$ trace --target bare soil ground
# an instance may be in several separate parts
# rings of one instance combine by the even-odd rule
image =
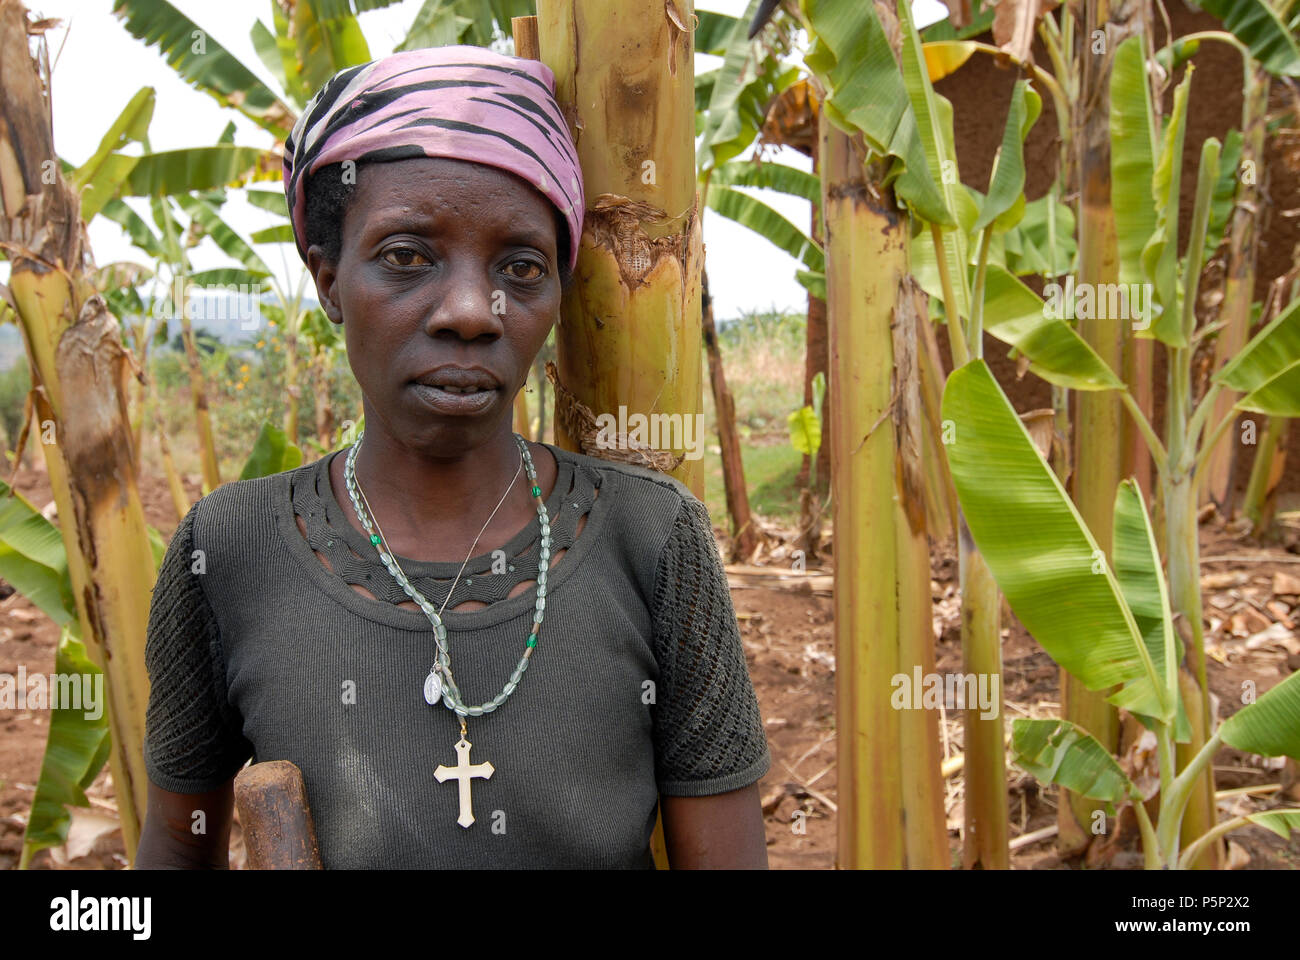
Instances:
[[[837,793],[832,602],[827,590],[796,592],[752,578],[735,578],[732,594],[772,753],[773,766],[760,785],[767,827],[770,865],[779,869],[828,869],[834,867]],[[1261,694],[1300,665],[1300,579],[1300,536],[1292,535],[1290,545],[1259,547],[1214,527],[1202,528],[1202,555],[1250,559],[1205,564],[1204,584],[1213,627],[1208,676],[1224,717],[1240,706],[1242,682],[1252,680]],[[14,869],[45,745],[48,713],[21,711],[0,715],[0,868]],[[106,769],[89,792],[93,809],[77,815],[68,846],[36,855],[32,867],[52,869],[121,869],[126,863],[115,814],[111,778]],[[1057,708],[1058,673],[1052,661],[1005,611],[1004,688],[1007,716],[1052,714]],[[11,594],[0,601],[0,672],[14,673],[24,663],[29,673],[52,671],[59,630],[21,595]],[[940,547],[932,562],[932,589],[935,602],[936,670],[961,671],[955,561]],[[1014,838],[1056,823],[1055,792],[1009,766],[1008,800]],[[1240,866],[1292,870],[1300,865],[1300,840],[1285,842],[1259,828],[1235,835]],[[1215,761],[1219,789],[1275,784],[1283,773],[1270,762],[1226,748]],[[168,537],[177,523],[164,483],[147,477],[141,490],[147,518]],[[1086,866],[1086,858],[1062,862],[1049,838],[1017,849],[1012,857],[1015,868],[1050,869]],[[961,777],[948,780],[947,814],[954,865],[960,864]],[[48,482],[39,470],[22,470],[16,487],[40,508],[50,501]],[[945,715],[946,756],[961,752],[961,718]],[[1261,810],[1276,794],[1225,799],[1220,814],[1250,806]],[[1131,867],[1139,864],[1132,852],[1108,850],[1094,866]],[[243,861],[237,830],[231,862]],[[773,572],[790,566],[773,556]]]
[[[832,868],[835,864],[837,774],[834,705],[833,607],[830,596],[733,584],[733,598],[772,750],[773,766],[760,785],[766,817],[770,863],[773,868]],[[1241,707],[1243,685],[1250,681],[1259,695],[1300,667],[1300,595],[1300,535],[1290,534],[1289,546],[1258,546],[1222,528],[1202,527],[1202,557],[1234,557],[1228,562],[1205,562],[1203,581],[1212,630],[1207,636],[1208,678],[1222,720]],[[1059,669],[1003,604],[1003,673],[1004,717],[1059,715]],[[951,551],[940,548],[931,558],[937,673],[962,672],[956,563]],[[1141,868],[1138,847],[1097,843],[1086,854],[1063,861],[1050,837],[1013,849],[1013,869]],[[1008,762],[1008,795],[1012,841],[1056,824],[1056,788],[1044,787]],[[1241,869],[1295,869],[1300,866],[1300,838],[1286,842],[1259,827],[1232,834],[1231,866]],[[1279,762],[1225,748],[1214,759],[1218,790],[1291,782]],[[960,773],[948,779],[946,805],[953,866],[961,865],[962,785]],[[1231,796],[1220,800],[1220,818],[1269,808],[1278,793],[1268,792],[1253,796]],[[943,715],[946,757],[962,753],[961,717]]]

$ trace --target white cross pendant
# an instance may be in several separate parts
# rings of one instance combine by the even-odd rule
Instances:
[[[469,764],[469,753],[472,745],[462,736],[454,747],[458,755],[458,764],[454,767],[439,765],[435,771],[435,778],[441,783],[453,778],[458,780],[459,792],[459,816],[457,821],[463,828],[467,828],[475,821],[472,812],[470,779],[476,777],[487,779],[492,776],[494,769],[491,763]]]

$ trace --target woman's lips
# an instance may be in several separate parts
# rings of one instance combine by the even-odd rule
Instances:
[[[484,389],[478,388],[470,388],[465,392],[455,392],[431,385],[420,383],[414,383],[410,386],[421,400],[439,414],[451,416],[462,416],[478,414],[487,409],[496,399],[500,392],[499,388]]]

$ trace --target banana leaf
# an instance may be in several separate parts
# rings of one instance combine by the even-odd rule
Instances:
[[[919,136],[933,184],[943,198],[945,208],[955,223],[955,228],[942,230],[942,255],[946,260],[948,272],[953,281],[956,304],[944,303],[947,317],[970,317],[970,285],[965,267],[969,261],[970,238],[979,215],[978,207],[961,183],[956,155],[951,102],[935,92],[924,67],[924,58],[919,37],[913,24],[910,4],[905,0],[899,0],[898,11],[902,40],[901,62],[905,88],[915,117]]]
[[[87,223],[98,213],[120,192],[123,184],[135,168],[140,158],[119,154],[111,154],[98,164],[96,174],[82,190],[81,197],[81,216]]]
[[[251,188],[244,191],[245,196],[249,203],[255,206],[284,218],[288,219],[288,210],[284,192],[280,190],[260,190]]]
[[[1154,298],[1161,311],[1147,329],[1134,331],[1137,336],[1155,337],[1170,347],[1186,347],[1189,341],[1183,329],[1178,290],[1178,258],[1177,253],[1181,172],[1186,126],[1187,103],[1193,69],[1189,64],[1182,82],[1175,88],[1173,108],[1166,124],[1160,154],[1154,170],[1152,189],[1156,213],[1156,227],[1142,250],[1141,259],[1143,275],[1154,287]]]
[[[302,76],[301,67],[297,59],[296,39],[291,35],[289,18],[284,7],[276,0],[271,0],[270,4],[275,43],[288,85],[283,89],[299,114],[316,90],[309,89]]]
[[[1116,49],[1110,77],[1110,123],[1112,204],[1120,263],[1119,281],[1126,284],[1143,282],[1142,250],[1157,228],[1157,217],[1152,192],[1155,162],[1159,149],[1159,136],[1154,115],[1142,35],[1127,37]]]
[[[916,119],[897,61],[871,3],[836,3],[823,0],[801,0],[801,8],[816,38],[804,62],[819,78],[828,93],[823,102],[824,115],[843,130],[861,132],[870,148],[882,156],[896,158],[882,185],[893,186],[896,195],[923,219],[945,226],[956,226],[956,220],[935,184],[936,180],[928,166]]]
[[[142,142],[146,137],[155,106],[155,93],[152,87],[143,87],[131,100],[104,136],[94,154],[71,175],[71,186],[82,193],[81,216],[88,223],[108,200],[115,195],[122,181],[133,169],[136,159],[123,156],[115,152],[132,142]]]
[[[474,17],[460,15],[454,4],[438,0],[425,0],[410,27],[406,36],[395,50],[402,51],[431,47],[458,44],[474,24]]]
[[[995,235],[990,248],[990,262],[1003,264],[1008,271],[1017,276],[1034,275],[1056,277],[1072,271],[1077,248],[1074,238],[1075,220],[1073,209],[1059,201],[1055,202],[1055,216],[1054,257],[1049,235],[1052,226],[1047,216],[1051,195],[1046,195],[1036,200],[1026,203],[1021,221],[1003,233]]]
[[[78,617],[68,572],[67,557],[61,534],[57,527],[43,516],[27,499],[0,480],[0,576],[60,626],[77,623]]]
[[[1024,79],[1017,81],[1013,89],[1002,142],[995,159],[989,182],[989,191],[971,232],[977,233],[992,223],[998,230],[1005,230],[1015,225],[1023,215],[1026,203],[1024,195],[1025,173],[1023,149],[1025,139],[1041,112],[1042,99]]]
[[[1300,830],[1300,810],[1292,809],[1288,810],[1275,810],[1246,815],[1246,819],[1252,823],[1264,827],[1279,836],[1284,840],[1288,840],[1290,831]]]
[[[218,210],[212,205],[192,195],[182,194],[176,197],[177,203],[184,211],[223,252],[242,265],[248,273],[264,277],[270,275],[271,270],[262,259],[244,239],[222,219]]]
[[[1101,691],[1117,683],[1126,685],[1118,694],[1130,710],[1171,722],[1176,715],[1111,566],[1049,465],[1042,459],[1020,419],[981,359],[953,371],[945,388],[941,412],[952,427],[952,442],[945,447],[962,511],[973,538],[1013,611],[1047,653],[1090,690]]]
[[[812,271],[823,272],[825,268],[824,254],[819,245],[783,216],[760,200],[729,187],[709,188],[707,202],[708,207],[723,216],[743,225],[800,261]]]
[[[120,225],[127,235],[131,243],[149,256],[157,260],[166,259],[166,253],[160,239],[140,216],[119,197],[106,202],[99,211],[100,215]]]
[[[799,78],[801,72],[796,66],[784,64],[766,51],[763,43],[748,40],[747,26],[757,10],[760,0],[751,0],[745,16],[735,21],[728,38],[723,65],[713,81],[697,154],[697,167],[702,171],[722,164],[738,156],[755,140],[766,118],[769,103]]]
[[[705,10],[697,9],[695,12],[698,19],[694,37],[695,51],[724,57],[730,40],[741,21],[737,17]]]
[[[1236,405],[1236,409],[1283,417],[1300,417],[1300,361],[1297,361],[1241,399]]]
[[[1223,23],[1224,27],[1247,46],[1252,57],[1271,73],[1283,76],[1300,77],[1300,47],[1297,43],[1294,25],[1289,26],[1266,0],[1193,0],[1201,9],[1219,18]]]
[[[1235,391],[1248,394],[1272,380],[1300,359],[1300,299],[1293,301],[1272,321],[1252,338],[1245,347],[1213,376],[1213,380]]]
[[[250,455],[240,475],[239,480],[251,479],[266,476],[295,468],[303,463],[303,455],[301,449],[289,441],[285,433],[269,422],[264,422]]]
[[[112,11],[132,36],[159,50],[173,69],[188,83],[212,96],[223,106],[237,109],[260,126],[283,138],[292,127],[295,115],[283,101],[241,62],[218,43],[215,39],[166,0],[117,0]]]
[[[1006,269],[991,262],[986,269],[984,308],[984,328],[989,334],[1015,348],[1029,358],[1032,371],[1047,381],[1074,389],[1097,390],[1122,388],[1122,381],[1063,317],[1053,316],[1042,299]],[[923,235],[912,242],[913,270],[926,293],[942,298],[932,243]],[[968,267],[969,276],[974,277],[974,267]]]
[[[1238,191],[1243,185],[1240,168],[1243,144],[1242,131],[1230,128],[1225,137],[1220,154],[1218,177],[1213,189],[1210,205],[1210,213],[1202,261],[1208,260],[1225,240],[1225,234],[1235,203]]]
[[[1016,763],[1043,783],[1056,784],[1088,798],[1119,804],[1127,800],[1141,802],[1141,794],[1108,751],[1093,736],[1066,720],[1016,718],[1013,723],[1012,749]]]
[[[826,280],[824,272],[812,271],[796,271],[796,279],[812,296],[825,301],[827,297],[826,286]]]
[[[796,452],[812,457],[816,456],[820,445],[821,433],[821,423],[812,406],[804,406],[788,415],[788,425],[791,445]]]
[[[263,229],[250,234],[250,239],[254,244],[275,243],[295,243],[291,224],[286,223]]]
[[[1131,479],[1121,482],[1117,490],[1113,513],[1112,557],[1116,576],[1127,604],[1147,647],[1156,677],[1162,682],[1167,700],[1173,702],[1178,700],[1178,666],[1183,654],[1181,640],[1175,635],[1167,585],[1161,567],[1154,534],[1140,489]],[[1182,732],[1185,738],[1190,738],[1190,727]],[[1113,702],[1125,707],[1122,696]],[[1186,715],[1184,711],[1181,716],[1186,725]]]
[[[1287,756],[1300,760],[1300,673],[1293,673],[1257,699],[1255,703],[1244,706],[1223,723],[1221,731],[1223,741],[1242,751],[1268,757]]]
[[[238,187],[249,181],[277,179],[282,176],[282,164],[271,151],[223,144],[211,146],[145,154],[139,158],[123,183],[122,194],[128,196],[170,196],[227,186]]]
[[[261,290],[267,274],[238,268],[213,268],[208,270],[194,272],[188,277],[193,287],[221,286],[241,286]]]
[[[19,865],[25,867],[37,851],[63,844],[67,838],[70,821],[68,806],[86,807],[90,805],[85,792],[108,760],[110,743],[107,709],[103,699],[107,696],[102,673],[88,657],[84,644],[75,636],[71,625],[65,625],[56,651],[55,673],[64,676],[91,677],[91,690],[99,688],[98,717],[89,720],[84,700],[81,709],[51,709],[45,753],[24,836]]]
[[[817,205],[821,204],[821,182],[818,176],[788,165],[772,162],[760,163],[754,160],[732,160],[717,167],[710,176],[710,186],[740,186],[770,189],[804,199]]]
[[[308,88],[314,91],[320,88],[339,70],[368,62],[371,58],[367,43],[354,14],[347,3],[331,2],[327,0],[297,0],[292,8],[290,33],[296,39],[296,53],[303,80]]]

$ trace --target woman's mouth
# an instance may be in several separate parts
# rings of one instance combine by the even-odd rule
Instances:
[[[484,371],[450,367],[433,371],[419,378],[410,385],[422,401],[437,412],[444,415],[470,415],[482,412],[493,403],[500,392],[494,377]]]

